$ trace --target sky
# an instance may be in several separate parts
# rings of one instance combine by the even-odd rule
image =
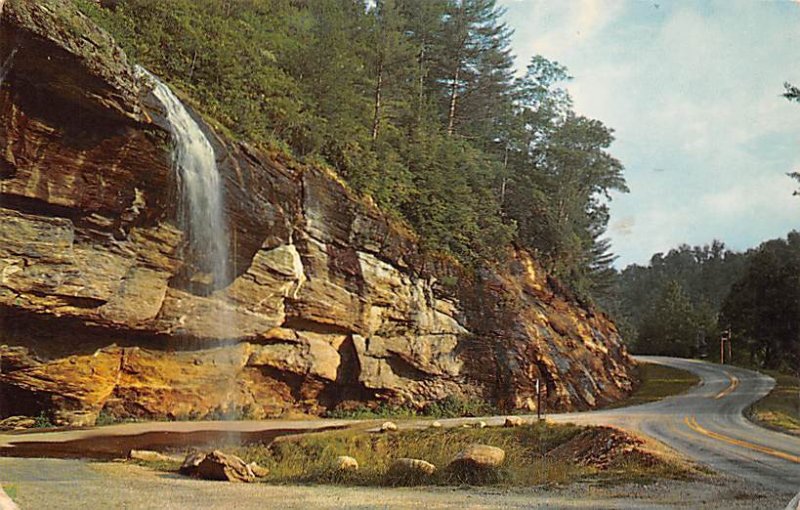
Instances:
[[[521,70],[536,53],[566,65],[574,78],[567,86],[579,114],[599,119],[616,131],[611,153],[623,162],[630,193],[613,195],[609,233],[620,269],[631,263],[646,264],[654,253],[664,252],[683,243],[700,246],[719,238],[731,249],[742,250],[800,228],[800,197],[792,196],[796,183],[785,174],[800,169],[800,106],[781,97],[784,81],[800,84],[800,0],[728,0],[498,0],[507,10],[505,21],[514,30],[513,49]]]

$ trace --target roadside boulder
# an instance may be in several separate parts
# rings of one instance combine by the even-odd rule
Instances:
[[[335,461],[335,466],[337,470],[343,472],[348,471],[356,471],[359,469],[359,465],[356,459],[352,457],[348,456],[338,456]]]
[[[507,417],[504,423],[504,427],[517,427],[521,426],[525,424],[525,421],[521,418],[517,416],[511,416]]]
[[[421,459],[405,458],[397,458],[391,465],[390,472],[396,475],[417,476],[431,476],[436,470],[436,465]]]
[[[441,422],[437,421],[433,421],[430,425],[431,428],[441,428],[442,426]]]
[[[208,480],[236,482],[253,482],[257,477],[250,466],[237,456],[226,454],[218,450],[206,454],[192,453],[186,458],[179,472],[185,475]]]
[[[474,444],[466,448],[457,454],[451,462],[449,466],[453,468],[472,469],[486,469],[498,467],[502,464],[505,459],[505,452],[503,449],[491,446],[478,444]]]
[[[384,432],[397,431],[398,429],[397,425],[394,422],[388,421],[382,424],[379,431]]]

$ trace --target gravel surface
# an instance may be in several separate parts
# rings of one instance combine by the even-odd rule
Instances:
[[[614,509],[757,509],[784,508],[791,497],[779,496],[737,480],[720,478],[697,482],[660,482],[648,485],[631,484],[607,487],[597,485],[579,484],[549,489],[506,490],[493,488],[454,489],[434,487],[399,489],[324,486],[278,486],[263,484],[237,484],[198,481],[152,471],[135,465],[116,463],[91,463],[74,460],[0,458],[0,483],[15,487],[16,498],[22,509],[57,508],[61,510],[100,508],[129,509],[205,509],[234,508],[238,510],[287,509],[406,509],[425,508],[429,510],[456,508],[482,509],[551,508]]]

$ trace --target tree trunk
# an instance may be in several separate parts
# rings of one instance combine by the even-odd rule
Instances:
[[[421,123],[422,112],[424,100],[425,64],[426,54],[426,43],[424,40],[421,45],[418,60],[418,93],[417,116],[417,124]]]
[[[372,140],[374,143],[377,139],[379,132],[381,114],[382,100],[382,90],[384,66],[383,58],[381,56],[378,66],[374,100],[374,115],[372,129]]]
[[[500,203],[501,215],[505,213],[504,209],[505,199],[507,184],[507,180],[508,176],[507,173],[508,165],[509,149],[507,144],[504,151],[503,174],[501,185]]]
[[[448,117],[448,123],[447,132],[448,136],[452,135],[454,131],[454,126],[456,110],[456,106],[458,95],[458,82],[460,75],[460,63],[456,66],[452,81]]]

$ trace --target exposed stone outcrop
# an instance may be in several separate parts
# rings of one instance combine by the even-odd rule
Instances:
[[[630,363],[612,323],[561,294],[524,251],[514,252],[507,266],[462,276],[446,293],[435,277],[445,275],[420,255],[414,235],[347,190],[332,174],[216,135],[204,122],[224,178],[233,279],[221,288],[210,288],[187,254],[187,238],[176,221],[179,200],[164,112],[144,79],[138,77],[111,38],[63,0],[8,0],[0,3],[0,63],[16,51],[12,66],[0,88],[0,345],[0,412],[0,416],[48,412],[55,423],[92,424],[101,411],[117,416],[196,418],[236,414],[260,418],[297,410],[314,413],[353,402],[393,401],[419,405],[451,395],[487,399],[509,408],[531,407],[536,377],[546,385],[549,406],[584,409],[617,398],[631,390]]]
[[[465,370],[481,381],[484,387],[493,388],[493,399],[506,409],[536,409],[536,381],[539,380],[545,412],[569,408],[591,408],[620,396],[630,389],[630,372],[631,362],[614,325],[605,316],[575,302],[568,293],[542,271],[529,254],[516,249],[502,268],[481,271],[466,291],[462,292],[462,302],[466,311],[467,325],[475,335],[464,344]]]

